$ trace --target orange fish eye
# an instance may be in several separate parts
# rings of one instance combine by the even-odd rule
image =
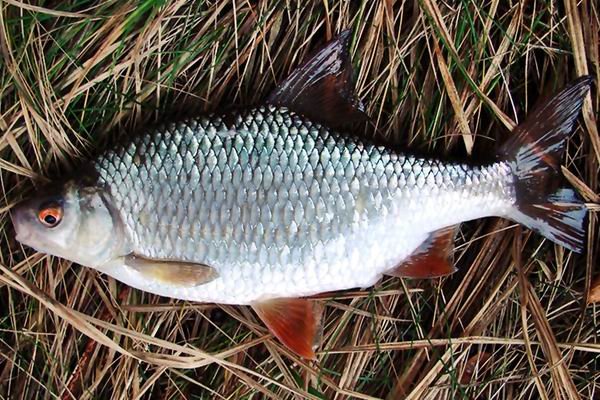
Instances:
[[[43,205],[40,209],[38,213],[38,218],[41,223],[47,227],[52,228],[57,226],[61,221],[63,214],[63,209],[61,205],[55,202],[51,202]]]

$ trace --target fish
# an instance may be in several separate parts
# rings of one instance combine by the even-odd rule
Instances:
[[[182,300],[251,306],[275,337],[297,355],[315,360],[320,338],[322,305],[313,298],[315,294],[373,285],[385,275],[409,278],[431,278],[449,275],[456,270],[451,259],[456,228],[462,222],[493,216],[515,221],[573,252],[585,251],[587,208],[577,192],[561,178],[560,165],[564,148],[593,80],[589,75],[576,79],[547,101],[541,102],[511,134],[488,163],[458,162],[420,156],[398,150],[358,134],[368,119],[362,103],[356,99],[349,50],[351,32],[345,31],[315,52],[267,97],[265,103],[244,109],[208,114],[164,124],[109,147],[78,170],[78,176],[54,181],[10,210],[17,241],[36,250],[89,267],[143,291]]]

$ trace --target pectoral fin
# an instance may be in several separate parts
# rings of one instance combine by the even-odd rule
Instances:
[[[453,274],[456,270],[452,263],[452,253],[455,234],[458,226],[451,226],[437,231],[432,232],[429,236],[413,254],[407,259],[402,262],[398,267],[386,272],[387,275],[399,277],[422,278],[432,278]]]
[[[309,359],[315,359],[315,355],[314,351],[320,343],[321,335],[321,320],[322,308],[320,304],[312,300],[300,298],[280,298],[252,304],[253,308],[260,318],[274,335],[286,346],[294,352],[303,357]]]
[[[213,268],[203,264],[171,260],[151,259],[132,254],[124,257],[124,264],[132,268],[141,274],[149,278],[157,280],[163,283],[179,286],[197,286],[209,282],[218,277],[217,271]]]

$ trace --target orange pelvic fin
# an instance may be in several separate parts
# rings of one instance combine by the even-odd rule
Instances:
[[[313,300],[302,298],[279,298],[252,304],[252,307],[274,336],[278,338],[284,345],[297,354],[308,359],[315,359],[315,349],[319,346],[321,335],[321,322],[322,308],[320,304]]]

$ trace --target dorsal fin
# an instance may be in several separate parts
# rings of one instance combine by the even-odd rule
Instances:
[[[443,276],[451,274],[456,271],[452,264],[452,254],[455,234],[457,226],[450,226],[431,233],[427,239],[413,253],[410,257],[403,261],[401,265],[385,273],[388,275],[399,277],[420,278],[431,278]]]
[[[351,30],[346,30],[318,50],[300,66],[295,69],[267,98],[267,102],[274,105],[286,107],[315,121],[321,122],[332,128],[341,130],[351,128],[356,124],[362,125],[368,121],[362,103],[356,99],[354,93],[353,70],[349,54],[349,47],[351,35]]]

